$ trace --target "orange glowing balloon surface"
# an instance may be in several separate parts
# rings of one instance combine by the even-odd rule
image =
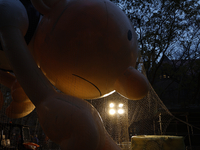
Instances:
[[[146,95],[148,90],[148,81],[143,75],[137,72],[134,68],[137,56],[137,40],[135,32],[127,16],[116,6],[112,2],[105,0],[73,0],[68,1],[64,0],[32,0],[33,5],[44,15],[40,23],[33,39],[29,47],[31,50],[38,65],[53,85],[66,94],[85,99],[90,99],[102,97],[111,93],[115,90],[127,98],[135,100],[140,99]],[[0,68],[8,70],[12,70],[5,56],[3,51],[0,51]]]
[[[136,35],[130,21],[126,16],[116,5],[109,1],[105,0],[87,0],[59,1],[54,0],[55,4],[53,5],[53,0],[49,1],[43,1],[47,4],[45,6],[37,1],[32,0],[33,4],[44,16],[40,23],[35,37],[33,54],[38,65],[52,84],[65,93],[69,95],[75,96],[80,98],[89,99],[101,97],[115,90],[124,96],[131,99],[140,99],[145,96],[148,90],[148,83],[145,77],[134,69],[137,56],[137,40]]]
[[[137,56],[137,42],[136,35],[129,20],[121,10],[111,2],[106,0],[75,0],[71,1],[61,0],[32,0],[33,5],[44,15],[40,23],[33,39],[29,47],[38,65],[52,84],[66,94],[80,98],[89,99],[97,98],[105,96],[114,91],[116,91],[127,98],[135,100],[140,99],[145,96],[148,90],[148,82],[146,78],[134,68]],[[7,116],[14,118],[18,118],[23,117],[31,112],[35,107],[28,98],[20,86],[18,82],[16,82],[18,86],[13,87],[12,91],[13,102],[7,109]],[[10,88],[15,77],[1,71],[1,83]],[[9,64],[4,52],[0,50],[0,68],[6,70],[12,70],[12,66]],[[17,107],[20,102],[19,108]]]
[[[0,70],[0,84],[2,84],[7,87],[10,88],[11,92],[11,95],[13,100],[7,108],[6,111],[6,115],[11,118],[21,118],[31,113],[35,108],[35,107],[28,97],[18,82],[15,76],[7,72]],[[0,110],[4,103],[3,97],[1,91],[0,93]]]

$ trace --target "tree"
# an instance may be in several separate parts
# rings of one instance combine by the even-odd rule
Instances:
[[[184,89],[188,89],[188,87],[196,87],[193,97],[197,97],[200,86],[200,81],[198,77],[199,72],[197,68],[197,64],[195,60],[199,59],[200,51],[199,47],[200,45],[200,14],[200,1],[192,0],[141,0],[113,0],[127,15],[132,22],[138,36],[139,48],[145,67],[148,79],[153,86],[156,84],[156,79],[158,79],[160,75],[160,67],[163,66],[163,62],[166,55],[170,60],[174,60],[169,69],[172,80],[166,87],[165,90],[171,86],[176,81],[179,85],[178,91],[182,91]],[[180,75],[183,75],[183,72],[185,76],[181,81]],[[194,84],[193,86],[191,80],[195,78]],[[193,73],[186,77],[191,70]],[[192,86],[187,86],[189,82]],[[185,66],[186,59],[188,64]],[[182,63],[176,60],[182,60]],[[166,91],[163,91],[159,94],[162,94]],[[187,84],[185,79],[187,79]],[[167,69],[165,64],[166,71]]]

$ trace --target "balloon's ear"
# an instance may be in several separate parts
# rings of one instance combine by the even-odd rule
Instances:
[[[49,13],[52,7],[55,6],[56,3],[60,1],[61,0],[31,0],[31,1],[33,5],[36,9],[37,10],[42,14],[44,14],[44,15]]]
[[[149,84],[147,78],[142,74],[134,68],[132,67],[128,67],[125,71],[117,80],[115,84],[115,90],[122,95],[129,99],[134,100],[138,100],[143,98],[147,93],[149,89]]]

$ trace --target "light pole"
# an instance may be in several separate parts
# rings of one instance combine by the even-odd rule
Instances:
[[[122,103],[115,103],[111,102],[109,105],[109,112],[110,116],[114,116],[112,117],[116,116],[117,119],[116,120],[117,126],[116,124],[118,135],[117,141],[120,145],[121,143],[121,128],[120,124],[121,124],[120,120],[122,119],[122,115],[125,113],[124,104]]]
[[[109,108],[109,114],[111,115],[115,115],[116,113],[120,115],[124,114],[125,111],[123,107],[124,107],[124,104],[120,103],[116,105],[115,103],[110,103],[109,106],[110,110]]]

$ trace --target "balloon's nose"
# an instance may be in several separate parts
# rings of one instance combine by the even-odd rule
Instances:
[[[115,84],[115,90],[122,95],[128,98],[129,99],[134,100],[138,100],[143,98],[148,92],[149,88],[149,84],[147,78],[142,74],[134,68],[132,67],[128,67],[125,71],[117,80]]]

